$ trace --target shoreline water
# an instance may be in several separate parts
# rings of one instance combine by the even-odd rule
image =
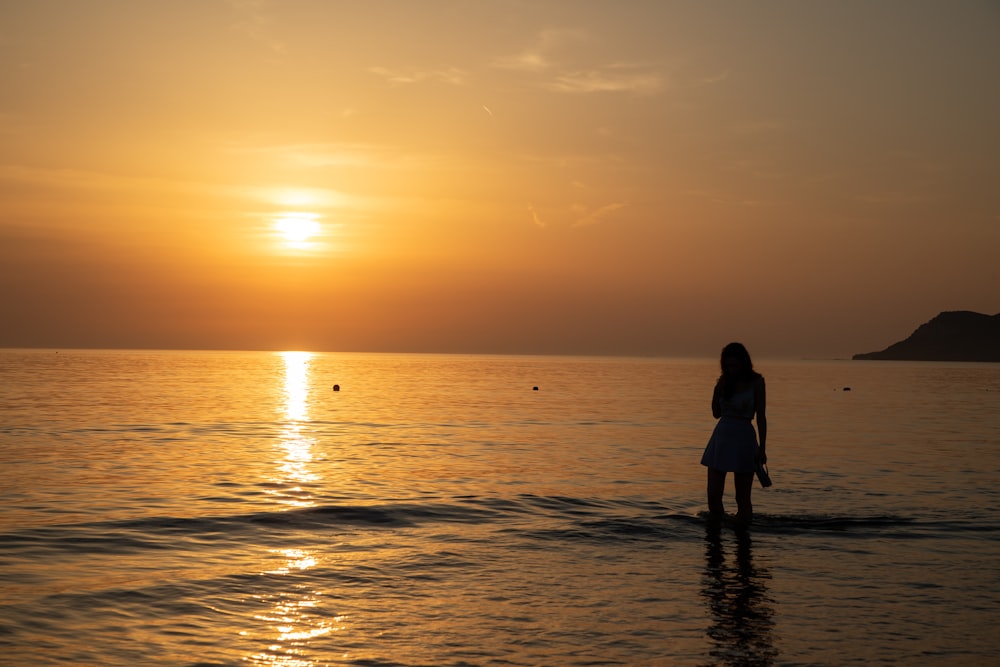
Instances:
[[[945,364],[758,362],[768,380],[772,489],[754,488],[755,523],[745,535],[725,527],[717,536],[698,516],[704,509],[704,472],[697,462],[713,423],[708,404],[717,361],[245,353],[71,353],[64,356],[0,351],[0,459],[8,473],[0,488],[0,645],[9,664],[318,665],[657,664],[981,664],[998,651],[991,624],[1000,589],[982,580],[1000,554],[1000,516],[995,479],[1000,467],[1000,368]]]

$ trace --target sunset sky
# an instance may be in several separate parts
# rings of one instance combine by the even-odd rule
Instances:
[[[115,347],[601,354],[714,355],[728,340],[742,340],[757,357],[835,357],[884,348],[944,309],[1000,313],[1000,8],[997,2],[598,2],[594,1],[0,0],[0,347]]]

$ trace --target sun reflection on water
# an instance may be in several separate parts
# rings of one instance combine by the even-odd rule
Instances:
[[[345,617],[332,615],[325,607],[327,599],[309,578],[310,571],[320,564],[321,555],[316,551],[303,548],[270,549],[260,571],[271,585],[277,585],[276,591],[251,595],[251,599],[264,608],[253,616],[255,629],[241,632],[242,636],[252,636],[260,642],[260,649],[246,656],[243,661],[256,667],[313,667],[319,663],[310,658],[312,641],[343,629]],[[275,472],[268,492],[275,501],[292,509],[317,505],[312,489],[321,478],[312,469],[316,440],[309,435],[309,376],[313,355],[307,352],[281,352],[284,368],[283,396],[284,401]]]
[[[306,487],[318,481],[319,476],[311,470],[315,440],[307,435],[306,429],[309,418],[309,375],[313,354],[308,352],[289,351],[280,353],[284,363],[285,376],[283,389],[285,398],[284,413],[285,420],[281,432],[281,446],[285,453],[278,465],[280,476],[274,480],[276,488],[270,491],[281,503],[294,507],[310,507],[316,504],[310,491]]]
[[[268,636],[271,642],[265,650],[249,655],[246,659],[250,664],[260,667],[311,667],[317,663],[307,657],[309,641],[343,629],[344,616],[324,617],[322,606],[323,594],[304,584],[296,584],[287,592],[271,596],[259,595],[253,597],[273,605],[267,612],[255,615],[254,619],[267,625],[269,629]],[[273,575],[287,575],[300,573],[316,566],[318,561],[312,552],[300,549],[281,549],[270,552],[280,557],[280,565],[264,573]]]
[[[286,418],[290,421],[303,421],[308,419],[308,378],[313,354],[309,352],[287,351],[279,353],[284,362],[285,370],[284,392],[286,399],[285,410]]]

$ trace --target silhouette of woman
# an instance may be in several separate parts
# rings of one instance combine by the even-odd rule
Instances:
[[[723,496],[727,472],[734,472],[735,493],[738,510],[737,520],[747,525],[752,519],[751,490],[757,461],[767,462],[765,445],[767,432],[765,383],[763,377],[755,371],[748,351],[742,344],[733,342],[724,347],[720,358],[721,374],[715,386],[712,401],[712,414],[718,420],[700,462],[708,468],[707,487],[708,505],[711,516],[717,519],[724,517]],[[752,421],[755,417],[759,434],[759,447]]]

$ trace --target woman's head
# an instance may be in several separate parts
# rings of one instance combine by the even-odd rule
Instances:
[[[722,351],[720,357],[720,364],[723,377],[733,379],[746,379],[755,375],[751,358],[745,346],[737,342],[732,342],[725,346]]]

